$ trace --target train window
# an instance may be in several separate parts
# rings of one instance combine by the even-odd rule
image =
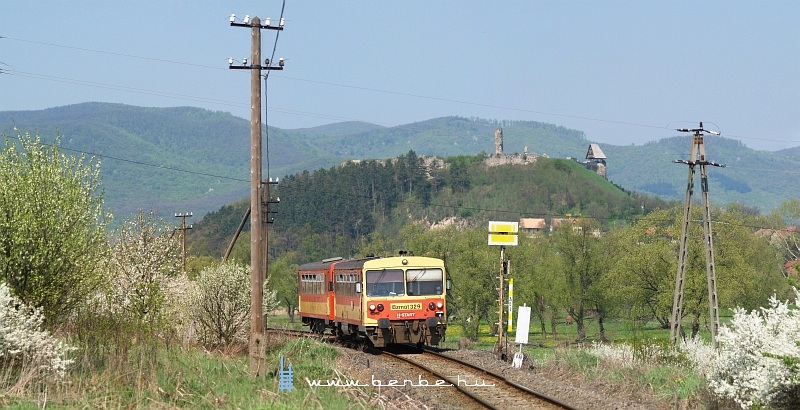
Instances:
[[[443,273],[442,269],[436,268],[431,268],[427,269],[408,269],[406,272],[406,278],[408,285],[408,291],[409,295],[439,295],[443,294]]]
[[[354,296],[358,293],[356,289],[356,284],[358,280],[357,274],[351,273],[339,273],[334,275],[333,290],[337,295],[346,296]],[[324,285],[324,277],[320,274],[319,279],[322,282],[320,290]]]
[[[346,273],[339,273],[341,274],[336,274],[335,279],[336,277],[334,288],[337,295],[345,296],[349,296],[353,294],[351,280],[350,282],[351,275]]]
[[[404,284],[403,271],[399,269],[384,269],[382,270],[372,270],[366,272],[367,286],[367,296],[401,296],[405,294]]]

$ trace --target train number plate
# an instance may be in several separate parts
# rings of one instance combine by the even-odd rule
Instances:
[[[391,310],[421,310],[422,308],[422,304],[420,303],[396,303],[398,304],[393,303],[392,305],[391,303]]]

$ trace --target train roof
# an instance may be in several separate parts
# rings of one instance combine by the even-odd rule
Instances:
[[[403,266],[402,260],[406,259],[411,262],[409,266],[421,266],[440,265],[444,263],[439,259],[427,257],[413,256],[394,256],[392,257],[373,257],[358,259],[353,259],[331,258],[316,262],[312,262],[303,264],[298,267],[298,271],[314,271],[329,270],[334,263],[336,269],[349,270],[353,270],[363,268],[365,264],[375,267],[382,265],[392,266],[394,265]]]
[[[336,264],[336,267],[348,269],[346,268],[354,269],[363,266],[364,262],[376,258],[350,259],[346,260],[340,257],[322,260],[322,261],[306,263],[299,266],[297,270],[306,271],[329,270],[332,264]]]

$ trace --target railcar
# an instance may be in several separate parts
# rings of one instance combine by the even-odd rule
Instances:
[[[351,259],[333,258],[301,265],[298,269],[299,313],[303,324],[319,334],[329,331],[343,339],[364,340],[376,347],[383,347],[395,343],[414,343],[418,345],[437,345],[444,339],[446,330],[446,295],[450,285],[442,259],[401,254],[395,257],[372,257],[361,259]]]

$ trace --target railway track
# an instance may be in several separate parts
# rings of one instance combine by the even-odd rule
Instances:
[[[376,350],[377,354],[389,356],[396,360],[401,360],[437,377],[440,384],[451,385],[464,395],[483,407],[493,409],[564,409],[577,410],[577,408],[509,380],[501,375],[460,360],[440,354],[431,350],[415,350],[402,353],[395,353],[384,350]]]
[[[464,361],[444,355],[431,349],[419,350],[412,346],[400,345],[391,350],[387,349],[367,349],[368,353],[407,365],[402,369],[403,380],[392,380],[376,381],[380,386],[390,387],[434,389],[437,393],[430,398],[441,397],[441,391],[449,391],[442,396],[447,400],[441,408],[540,409],[562,409],[577,410],[577,408],[507,379],[501,375]],[[320,339],[320,335],[305,331],[268,328],[266,332],[287,337],[307,337]],[[374,388],[377,383],[374,379],[370,383]],[[336,338],[324,338],[329,342]]]

